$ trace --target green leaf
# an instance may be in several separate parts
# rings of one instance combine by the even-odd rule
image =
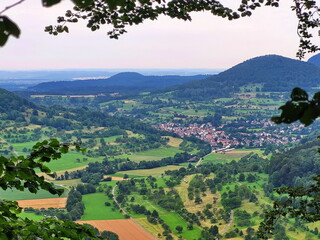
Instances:
[[[310,125],[314,120],[315,118],[313,117],[314,113],[314,111],[313,107],[309,105],[307,109],[304,111],[303,116],[299,119],[301,123],[305,125],[306,126]]]
[[[320,92],[318,92],[314,94],[313,99],[314,101],[319,102],[320,100]]]
[[[4,46],[6,43],[10,35],[12,35],[17,38],[20,36],[20,30],[18,26],[11,20],[8,17],[4,16],[0,16],[0,46]]]
[[[304,112],[307,108],[308,107],[308,103],[302,102],[298,103],[294,103],[290,101],[278,109],[282,110],[281,116],[276,118],[272,118],[273,121],[275,121],[275,123],[291,123],[298,120],[303,116]]]
[[[79,7],[84,8],[89,6],[95,1],[93,0],[72,0],[73,3]]]
[[[18,26],[11,20],[7,17],[2,17],[3,21],[5,25],[6,30],[8,31],[10,35],[12,35],[17,38],[19,38],[20,34],[20,30]]]
[[[292,90],[291,97],[292,101],[307,101],[308,99],[308,95],[303,89],[299,88],[295,88]]]
[[[50,7],[56,4],[61,2],[61,0],[42,0],[42,3],[44,7]]]
[[[121,6],[123,5],[123,1],[113,0],[106,0],[105,3],[106,1],[108,5],[110,10],[112,11],[116,9],[118,7],[116,6]]]

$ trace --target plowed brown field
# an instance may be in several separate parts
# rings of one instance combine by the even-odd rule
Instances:
[[[84,224],[86,223],[91,225],[95,227],[101,231],[110,231],[114,232],[119,235],[120,240],[154,240],[155,238],[153,237],[148,233],[140,226],[133,221],[129,219],[122,219],[120,220],[104,220],[82,221],[77,221],[77,223]]]
[[[112,177],[112,180],[118,181],[127,180],[121,177],[111,176],[109,177]],[[103,177],[104,179],[108,177],[110,176],[105,176]]]
[[[47,199],[41,199],[25,200],[21,200],[17,201],[20,207],[24,208],[27,207],[31,207],[35,209],[48,208],[64,208],[66,205],[67,198],[51,198]]]

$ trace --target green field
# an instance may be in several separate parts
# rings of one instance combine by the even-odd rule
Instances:
[[[220,163],[227,163],[232,161],[233,160],[237,161],[241,159],[243,157],[251,153],[256,153],[260,155],[262,155],[262,151],[259,149],[237,149],[237,150],[224,153],[212,153],[206,156],[202,162],[202,164],[205,163],[209,162]]]
[[[39,215],[34,214],[36,213],[27,213],[23,212],[18,215],[18,216],[22,218],[27,218],[31,220],[38,221],[39,221],[45,218],[43,217],[45,216]]]
[[[29,154],[27,152],[23,152],[24,147],[25,148],[28,149],[32,149],[32,147],[39,141],[31,141],[33,142],[17,143],[10,143],[13,147],[16,152],[20,155],[25,155]]]
[[[84,214],[81,219],[81,221],[96,220],[107,220],[120,219],[124,219],[124,216],[120,213],[118,209],[112,210],[113,206],[109,206],[109,207],[105,206],[105,202],[110,202],[112,205],[112,200],[109,200],[105,194],[103,193],[95,193],[91,194],[83,195],[83,199],[82,200],[85,206],[85,209]]]
[[[101,161],[103,160],[103,157],[94,158],[90,157],[88,157],[80,152],[77,152],[72,150],[68,152],[69,153],[63,155],[61,159],[51,161],[51,162],[45,164],[52,170],[50,171],[57,171],[66,170],[74,168],[76,168],[88,165],[88,163],[92,162]],[[38,141],[33,142],[19,143],[15,143],[11,144],[14,148],[15,152],[16,150],[19,155],[25,155],[29,154],[27,152],[23,152],[23,148],[31,149],[37,142]],[[85,158],[89,159],[86,161],[82,160]],[[80,159],[80,162],[79,162],[75,159]]]
[[[59,197],[58,195],[54,195],[44,190],[40,190],[35,194],[30,192],[26,189],[25,191],[21,191],[14,189],[15,190],[8,189],[5,191],[1,189],[0,192],[0,199],[13,200],[21,200],[36,199],[55,198]],[[62,189],[65,189],[65,190],[62,196],[60,197],[66,197],[68,192],[66,189],[62,187],[58,186],[55,187]]]
[[[73,151],[71,151],[64,155],[63,155],[61,159],[52,161],[51,162],[46,164],[51,170],[52,171],[59,171],[71,169],[80,167],[88,165],[88,163],[93,162],[99,162],[103,161],[103,157],[94,158],[88,157],[79,152]],[[87,158],[89,160],[85,161],[83,160],[83,158]],[[80,160],[80,162],[77,162],[77,158],[81,159]]]
[[[122,171],[121,171],[117,173],[124,174],[128,174],[130,177],[131,175],[138,176],[152,176],[154,177],[161,176],[161,174],[168,170],[176,170],[181,168],[181,166],[169,165],[170,166],[161,167],[150,169],[142,169],[138,170]]]
[[[191,240],[200,238],[201,234],[201,230],[195,226],[193,230],[187,230],[187,225],[186,221],[181,218],[178,214],[174,212],[170,212],[157,205],[154,204],[148,200],[144,199],[143,200],[143,196],[136,194],[132,194],[135,198],[135,204],[138,203],[144,206],[150,211],[156,210],[159,214],[159,215],[170,227],[175,234],[178,234],[175,228],[179,225],[183,227],[184,231],[180,234],[184,239]],[[136,214],[132,213],[131,216],[135,218],[143,217],[144,215],[140,214]]]
[[[117,156],[116,158],[129,158],[130,160],[138,162],[143,161],[159,160],[166,157],[172,157],[177,153],[183,152],[177,147],[161,147],[161,148],[146,150],[148,151],[138,152],[134,154],[129,154]]]

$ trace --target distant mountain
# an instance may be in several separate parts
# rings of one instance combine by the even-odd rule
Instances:
[[[182,76],[173,75],[163,76],[145,76],[141,74],[133,72],[123,72],[115,75],[109,78],[103,79],[84,80],[68,81],[61,81],[49,82],[41,83],[28,89],[38,92],[53,92],[62,94],[65,93],[69,94],[86,93],[95,93],[113,91],[121,91],[121,89],[130,90],[136,89],[140,91],[143,90],[151,90],[155,89],[164,88],[175,85],[195,80],[199,80],[208,77],[208,75]]]
[[[320,67],[320,53],[318,54],[317,54],[308,59],[308,60],[307,62],[315,65],[316,66]]]
[[[0,113],[6,113],[13,110],[17,111],[22,112],[29,108],[31,108],[35,109],[36,107],[36,105],[21,97],[15,94],[4,89],[1,89],[0,87]]]
[[[193,81],[177,86],[172,87],[167,89],[167,91],[175,91],[175,96],[178,97],[193,99],[202,99],[223,97],[232,96],[233,93],[239,91],[241,86],[253,84],[257,84],[261,85],[263,91],[288,92],[293,88],[299,86],[307,89],[320,85],[320,69],[313,64],[291,59],[276,55],[267,55],[250,59],[227,70],[219,74],[201,80]]]

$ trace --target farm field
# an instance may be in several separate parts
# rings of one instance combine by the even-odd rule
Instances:
[[[120,219],[124,219],[124,216],[120,213],[118,209],[113,209],[113,208],[112,204],[113,200],[109,200],[107,196],[103,193],[92,193],[94,194],[89,194],[83,195],[82,203],[83,202],[85,206],[85,209],[83,217],[82,215],[81,221],[96,220],[107,220]],[[105,206],[105,202],[110,202],[112,206]]]
[[[128,174],[130,177],[131,175],[138,176],[150,176],[157,177],[162,175],[165,171],[170,170],[176,170],[181,168],[181,166],[171,165],[163,167],[148,169],[133,170],[125,171],[120,171],[117,173],[124,174]],[[116,180],[115,178],[114,180]]]
[[[73,187],[77,186],[77,185],[82,183],[80,179],[70,179],[72,180],[67,180],[51,181],[55,184],[66,187],[66,188]]]
[[[81,167],[88,165],[88,163],[93,162],[97,162],[95,161],[101,162],[103,159],[103,157],[92,158],[86,156],[81,153],[75,151],[71,151],[67,154],[63,155],[61,159],[53,161],[49,162],[51,163],[46,164],[53,172],[56,171],[68,170]],[[85,161],[83,160],[83,158],[87,158],[89,160]],[[76,158],[80,159],[80,162],[77,162]]]
[[[20,207],[24,208],[29,207],[33,207],[31,208],[37,209],[46,208],[44,209],[51,208],[64,208],[66,205],[67,198],[50,198],[46,199],[39,199],[21,200],[17,201]]]
[[[134,154],[128,154],[124,155],[116,156],[116,158],[128,158],[133,161],[137,162],[144,161],[159,160],[165,157],[172,157],[177,153],[183,152],[177,147],[161,147],[161,148],[146,150],[148,151],[138,152]]]
[[[38,199],[57,198],[58,196],[59,195],[54,195],[48,192],[43,190],[39,190],[36,194],[28,192],[29,191],[23,191],[13,190],[7,189],[6,191],[2,190],[0,190],[0,199],[15,200],[21,200]],[[62,189],[65,189],[64,193],[62,194],[61,198],[63,198],[67,196],[68,192],[65,188],[58,186],[55,187]]]
[[[120,240],[154,240],[155,238],[148,233],[140,226],[133,221],[129,219],[123,219],[121,220],[109,220],[87,221],[77,221],[78,223],[83,224],[89,224],[95,227],[101,231],[112,231],[119,235]]]
[[[133,220],[139,224],[139,225],[145,229],[154,236],[156,236],[159,234],[157,233],[162,233],[164,230],[161,226],[160,224],[150,224],[150,223],[145,216],[144,218],[136,218]]]
[[[233,160],[237,161],[241,158],[251,153],[256,153],[260,155],[262,155],[262,151],[259,149],[239,149],[228,152],[222,153],[212,153],[206,156],[202,162],[203,163],[211,162],[218,163],[227,163],[232,161]]]

